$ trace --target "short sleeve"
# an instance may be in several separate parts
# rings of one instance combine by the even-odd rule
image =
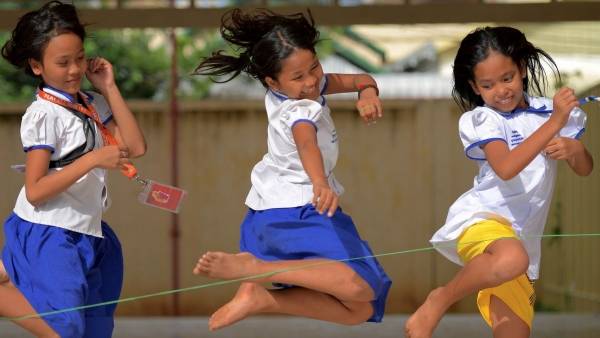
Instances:
[[[281,126],[289,137],[293,140],[292,130],[295,125],[302,122],[312,124],[317,130],[317,123],[321,116],[323,110],[321,104],[315,101],[305,99],[301,100],[289,100],[289,104],[281,110],[280,119]]]
[[[94,92],[86,92],[90,98],[90,103],[93,105],[97,112],[101,121],[105,125],[112,120],[113,116],[108,103],[105,98],[101,94]]]
[[[572,110],[565,126],[559,132],[560,136],[578,139],[582,136],[585,131],[585,126],[587,118],[586,114],[583,110],[577,107]]]
[[[42,105],[34,104],[28,108],[22,119],[20,132],[24,151],[26,152],[37,149],[49,149],[53,154],[57,146],[60,133],[60,125],[58,125],[58,119],[56,115],[44,109]]]
[[[499,140],[507,142],[501,118],[497,113],[487,109],[478,109],[464,113],[459,120],[459,134],[465,150],[464,150],[467,157],[474,160],[485,160],[485,155],[482,146],[492,141]]]

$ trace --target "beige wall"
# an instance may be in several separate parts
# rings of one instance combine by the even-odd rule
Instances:
[[[450,100],[433,101],[385,101],[385,118],[373,126],[365,126],[355,114],[351,103],[333,101],[331,105],[341,144],[341,152],[336,174],[347,189],[340,202],[345,211],[353,217],[363,237],[368,240],[376,254],[427,247],[429,237],[443,222],[449,205],[470,186],[477,167],[463,156],[457,133],[458,110]],[[180,216],[180,276],[182,288],[210,281],[190,274],[198,255],[207,250],[237,251],[239,225],[246,210],[243,202],[250,185],[250,170],[266,151],[266,117],[260,102],[205,102],[182,104],[180,140],[180,186],[188,191]],[[119,234],[125,251],[126,271],[123,298],[171,289],[171,214],[141,205],[135,200],[139,187],[114,172],[110,183],[113,205],[105,217]],[[435,252],[430,252],[388,256],[379,259],[394,282],[388,304],[388,312],[410,312],[422,302],[430,289],[447,281],[458,268]],[[548,283],[559,289],[576,283],[577,287],[598,297],[598,247],[600,239],[566,239],[545,243],[542,287]],[[561,224],[564,232],[593,231],[598,218],[598,173],[584,180],[566,174],[562,167],[556,202],[561,205],[560,214],[553,208],[551,224]],[[149,153],[135,162],[143,176],[168,183],[170,178],[169,143],[169,123],[166,106],[131,102],[148,139]],[[0,197],[0,214],[8,215],[22,182],[22,176],[7,169],[9,164],[23,161],[18,131],[21,116],[7,111],[22,111],[22,107],[3,107],[0,120],[0,184],[5,188]],[[230,298],[236,286],[227,285],[180,294],[180,313],[189,315],[207,314]],[[172,313],[171,296],[164,296],[120,304],[118,313],[122,315],[167,315]],[[600,140],[593,132],[600,127],[599,113],[591,112],[586,140],[592,153],[599,154]],[[541,303],[564,308],[563,298],[544,290],[540,296]],[[473,297],[453,307],[458,311],[473,311]],[[589,310],[598,305],[578,301],[572,308]],[[591,267],[595,269],[596,277],[587,274]]]

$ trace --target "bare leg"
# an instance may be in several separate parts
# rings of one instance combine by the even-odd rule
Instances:
[[[490,313],[492,321],[493,338],[528,338],[530,334],[529,326],[519,317],[500,299],[492,295],[490,302]]]
[[[228,279],[235,279],[263,274],[263,277],[252,279],[252,282],[271,282],[296,285],[323,293],[329,294],[342,301],[349,301],[368,302],[374,299],[374,294],[369,284],[347,265],[343,263],[325,259],[288,260],[269,262],[258,259],[251,254],[246,252],[235,254],[219,252],[208,252],[201,257],[193,271],[195,275],[200,274],[213,278]],[[273,272],[278,272],[271,275],[267,275]]]
[[[11,318],[15,318],[29,315],[37,313],[17,288],[13,286],[9,281],[0,285],[0,316]],[[22,327],[36,336],[42,338],[60,338],[58,334],[41,318],[31,318],[22,320],[15,321],[16,324]]]
[[[435,328],[443,315],[451,305],[468,295],[480,290],[500,285],[517,277],[526,271],[529,263],[527,254],[520,241],[516,239],[499,239],[490,244],[483,253],[474,258],[466,264],[448,284],[432,291],[428,296],[426,300],[408,320],[405,326],[405,333],[408,338],[430,338]]]
[[[305,317],[348,325],[354,325],[362,323],[372,316],[373,309],[370,302],[342,302],[331,296],[323,293],[299,287],[280,290],[267,290],[262,285],[251,282],[241,283],[241,285],[233,299],[215,312],[209,320],[209,329],[213,331],[230,325],[254,314],[261,313],[279,313]]]

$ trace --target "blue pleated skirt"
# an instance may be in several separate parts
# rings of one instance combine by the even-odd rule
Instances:
[[[302,207],[270,209],[258,211],[250,209],[247,214],[241,226],[240,250],[251,253],[262,260],[270,261],[283,260],[320,259],[342,260],[370,285],[375,295],[373,302],[374,314],[368,321],[381,322],[384,314],[387,295],[391,285],[391,281],[377,260],[373,255],[368,243],[362,240],[351,218],[339,208],[331,218],[319,214],[312,205],[308,204]]]
[[[123,262],[120,244],[115,234],[106,223],[102,222],[102,231],[104,238],[100,238],[75,232],[57,227],[28,222],[13,213],[7,219],[4,224],[5,244],[2,253],[2,259],[11,281],[20,291],[39,314],[116,300],[120,295],[123,278]],[[107,305],[43,316],[44,320],[63,338],[110,338],[114,327],[113,318],[116,304]]]

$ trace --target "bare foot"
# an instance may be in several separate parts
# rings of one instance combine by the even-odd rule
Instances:
[[[431,338],[434,330],[446,310],[445,302],[443,298],[443,288],[438,288],[429,293],[426,300],[408,320],[405,325],[405,336],[408,338]]]
[[[221,252],[207,252],[199,259],[192,272],[197,275],[201,274],[211,278],[224,279],[234,279],[246,277],[258,274],[264,271],[259,271],[259,267],[262,262],[250,253],[244,252],[236,254],[232,254]]]
[[[9,281],[9,278],[6,272],[3,262],[0,259],[0,284],[1,284],[5,283]]]
[[[268,290],[259,284],[253,283],[242,283],[232,300],[217,310],[209,319],[209,330],[214,331],[233,324],[253,314],[266,311],[274,301]]]

